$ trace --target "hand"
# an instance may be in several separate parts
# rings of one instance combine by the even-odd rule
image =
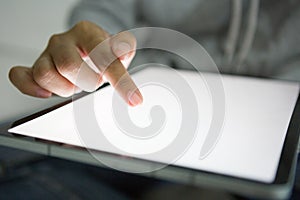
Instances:
[[[9,73],[9,77],[11,81],[22,93],[37,97],[45,98],[50,97],[53,93],[63,97],[68,97],[74,94],[78,90],[93,91],[102,85],[105,78],[118,92],[129,105],[134,106],[142,103],[143,99],[140,92],[131,78],[126,69],[135,55],[136,43],[135,37],[131,34],[127,32],[122,32],[113,36],[111,36],[105,31],[98,26],[88,21],[82,21],[77,24],[67,32],[59,34],[53,35],[50,39],[47,47],[31,68],[22,66],[16,66],[11,69]],[[98,69],[98,73],[89,66],[84,60],[85,57],[88,57]]]

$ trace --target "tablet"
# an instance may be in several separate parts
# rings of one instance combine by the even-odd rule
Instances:
[[[165,68],[152,67],[133,74],[133,78],[137,82],[144,97],[143,104],[133,108],[122,104],[111,86],[107,86],[91,94],[86,95],[15,122],[8,130],[9,134],[1,134],[1,144],[22,149],[96,165],[114,168],[125,171],[137,172],[143,175],[176,181],[194,185],[223,189],[239,194],[265,198],[286,198],[289,194],[292,187],[299,134],[300,114],[298,97],[299,93],[299,83],[258,78],[211,74],[207,73],[201,74],[192,71],[176,70],[176,76],[173,70]],[[224,107],[221,114],[216,111],[212,98],[216,96],[208,83],[216,82],[217,80],[222,82],[221,100]],[[184,132],[189,140],[176,156],[172,157],[176,147],[169,148],[178,136],[178,132],[187,130],[194,131],[194,133]],[[216,112],[223,119],[216,124],[221,127],[217,133],[209,131],[214,128],[210,126],[215,119]],[[178,81],[178,75],[184,80],[179,86],[173,83]],[[179,97],[189,93],[177,92],[185,90],[192,92],[191,96]],[[205,155],[201,156],[201,152],[204,147],[208,149]],[[139,127],[139,133],[130,134],[135,131],[134,127]],[[157,132],[151,135],[143,134],[150,131]],[[155,128],[155,123],[161,125],[159,129]],[[155,77],[155,81],[151,82],[151,78]],[[186,101],[190,105],[183,105]],[[163,152],[162,156],[156,152]],[[182,126],[189,127],[184,130]]]

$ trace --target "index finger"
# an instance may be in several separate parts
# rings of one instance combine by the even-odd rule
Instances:
[[[78,39],[82,39],[76,42],[82,50],[87,53],[90,58],[100,71],[101,73],[116,90],[119,94],[129,105],[134,106],[141,104],[143,100],[141,93],[132,79],[124,66],[118,58],[113,52],[111,42],[109,37],[105,38],[100,33],[104,31],[99,29],[99,32],[95,31],[96,32],[88,32],[89,34],[84,37],[75,37]],[[75,35],[80,33],[74,32]]]
[[[112,62],[108,68],[104,71],[104,75],[105,77],[109,82],[117,91],[123,99],[129,103],[129,105],[134,106],[141,104],[143,102],[143,98],[141,93],[132,79],[126,69],[119,60],[120,59],[116,59],[116,60]]]
[[[110,39],[106,39],[106,40],[97,45],[89,54],[89,56],[93,62],[99,69],[101,73],[107,80],[116,90],[119,94],[129,105],[134,106],[141,104],[143,100],[141,93],[132,79],[129,74],[125,67],[121,62],[114,54],[111,47],[110,43]]]

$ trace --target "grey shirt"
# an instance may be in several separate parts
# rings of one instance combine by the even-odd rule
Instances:
[[[184,1],[180,0],[82,0],[74,9],[71,14],[69,24],[72,25],[81,20],[89,20],[99,25],[112,34],[133,28],[147,26],[154,26],[170,28],[184,33],[190,36],[199,42],[208,52],[215,61],[221,72],[244,74],[258,76],[263,76],[300,81],[300,2],[296,0],[224,0],[220,1],[216,0],[188,0]],[[172,58],[155,56],[150,56],[144,61],[164,62]],[[184,67],[177,59],[178,66]]]

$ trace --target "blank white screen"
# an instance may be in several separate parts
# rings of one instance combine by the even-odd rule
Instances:
[[[222,75],[226,104],[226,117],[221,137],[212,152],[204,160],[199,160],[199,152],[207,133],[210,124],[212,112],[211,97],[206,85],[194,72],[184,71],[178,71],[190,85],[197,99],[200,124],[196,138],[190,147],[181,158],[176,161],[175,165],[244,178],[265,182],[272,182],[276,174],[280,156],[289,123],[299,93],[299,84],[288,82]],[[85,147],[77,132],[74,120],[72,104],[68,104],[44,115],[13,128],[8,131],[23,135]],[[143,144],[143,152],[151,152],[151,144],[156,144],[161,140],[170,142],[177,127],[176,121],[180,120],[180,113],[176,107],[176,99],[168,98],[164,92],[154,88],[141,88],[145,101],[142,106],[129,109],[132,120],[138,125],[142,126],[150,123],[145,114],[154,103],[160,103],[166,107],[166,113],[174,123],[166,124],[166,128],[170,128],[165,135]],[[108,130],[112,133],[108,137],[112,140],[123,137],[115,142],[115,144],[129,151],[135,151],[129,148],[136,144],[121,143],[127,138],[123,135],[121,137],[118,128],[114,123],[110,111],[113,92],[112,87],[107,87],[93,94],[76,101],[84,106],[87,98],[93,98],[97,102],[94,106],[97,119],[103,126],[103,130]],[[132,76],[135,78],[147,77],[151,73],[164,73],[168,77],[168,70],[155,68],[149,68]],[[96,144],[88,147],[99,150],[110,151]],[[207,73],[206,78],[213,79],[218,76]],[[164,148],[158,145],[154,148]]]

